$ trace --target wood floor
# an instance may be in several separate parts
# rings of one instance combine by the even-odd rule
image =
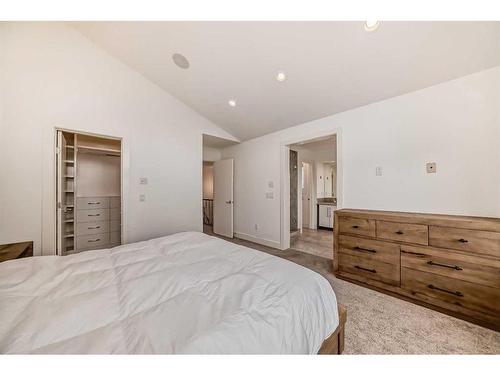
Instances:
[[[299,251],[329,259],[333,259],[333,231],[326,230],[322,229],[316,230],[304,228],[302,232],[290,237],[290,248]]]
[[[348,317],[346,325],[344,354],[500,354],[500,333],[443,314],[433,310],[368,289],[336,278],[332,271],[332,261],[327,258],[292,249],[279,250],[236,238],[232,239],[222,238],[234,243],[286,259],[308,268],[324,276],[330,283],[339,303],[347,308]],[[208,234],[213,235],[211,227],[205,227],[204,231]]]

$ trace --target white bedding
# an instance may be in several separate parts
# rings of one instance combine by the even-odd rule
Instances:
[[[335,295],[328,281],[315,272],[283,259],[199,233],[185,232],[165,237],[104,250],[91,251],[64,257],[51,256],[27,258],[0,263],[0,353],[10,353],[317,353],[322,343],[336,328],[339,322]]]

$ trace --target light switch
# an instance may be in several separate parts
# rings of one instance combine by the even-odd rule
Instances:
[[[383,172],[383,170],[381,166],[377,166],[376,169],[375,173],[377,177],[378,176],[382,176]]]
[[[139,194],[139,200],[140,202],[144,202],[146,199],[146,198],[145,194],[141,194],[140,196]]]
[[[268,181],[268,187],[270,188],[274,188],[274,182],[272,181]]]
[[[426,169],[427,173],[436,173],[436,163],[434,162],[428,162],[426,165]]]
[[[148,179],[144,177],[139,179],[139,183],[142,185],[147,185],[148,183]]]

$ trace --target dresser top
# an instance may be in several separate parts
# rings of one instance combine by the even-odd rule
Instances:
[[[500,218],[476,217],[472,216],[452,215],[421,213],[386,211],[355,209],[346,209],[348,208],[335,211],[338,216],[346,216],[359,218],[374,219],[388,221],[441,226],[477,230],[482,230],[496,232],[500,232]]]

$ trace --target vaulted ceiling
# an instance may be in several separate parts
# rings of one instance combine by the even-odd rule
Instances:
[[[500,22],[382,22],[378,30],[371,32],[365,31],[363,22],[79,22],[70,24],[94,42],[162,88],[240,139],[245,140],[288,127],[436,84],[500,64]],[[179,52],[189,60],[189,69],[181,69],[173,63],[171,56]],[[285,72],[287,78],[283,83],[274,79],[279,70]],[[228,105],[230,99],[237,101],[235,108]]]

